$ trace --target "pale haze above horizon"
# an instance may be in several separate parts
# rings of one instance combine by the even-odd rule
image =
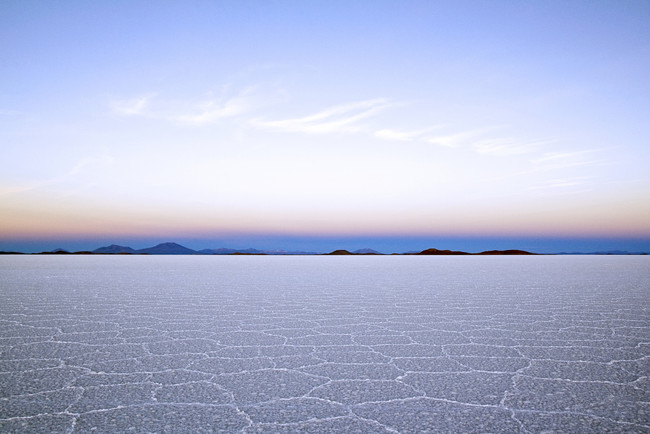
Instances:
[[[209,247],[230,247],[286,248],[281,239],[363,238],[366,248],[373,237],[401,238],[611,239],[650,243],[650,1],[160,1],[7,1],[0,6],[0,248],[50,240],[92,240],[88,247],[99,247],[104,239],[211,240]]]

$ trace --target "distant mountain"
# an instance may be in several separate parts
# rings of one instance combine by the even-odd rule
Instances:
[[[167,255],[187,255],[198,254],[198,252],[173,242],[168,242],[159,244],[153,247],[142,249],[137,250],[134,252],[138,254]]]
[[[245,249],[219,248],[217,249],[203,249],[198,251],[199,254],[216,255],[248,254],[259,255],[257,254],[274,255],[314,255],[319,254],[315,252],[295,251],[290,251],[278,249],[276,250],[260,250],[251,248]]]
[[[92,253],[97,254],[133,254],[137,251],[129,247],[112,244],[113,245],[101,247],[92,251]]]
[[[490,251],[486,251],[479,253],[476,254],[478,255],[535,255],[537,254],[521,250],[492,250]]]
[[[290,251],[278,249],[274,250],[261,250],[252,248],[242,249],[225,248],[194,250],[172,242],[167,242],[152,247],[136,250],[130,247],[113,244],[106,246],[100,247],[92,251],[68,251],[62,248],[38,253],[47,255],[56,254],[141,254],[164,255],[231,255],[235,254],[242,255],[319,255],[324,253],[305,251]],[[536,255],[537,253],[514,249],[504,250],[490,250],[477,253],[470,253],[462,251],[444,250],[431,248],[421,251],[410,251],[402,253],[392,253],[392,255]],[[546,253],[553,255],[648,255],[650,252],[615,250],[607,251],[585,252],[570,252]],[[370,248],[363,248],[351,252],[341,249],[325,254],[330,255],[384,255],[382,253]],[[0,254],[21,254],[21,252],[8,251],[0,251]]]
[[[383,254],[375,250],[368,248],[362,248],[364,249],[359,249],[352,252],[354,254],[378,254],[380,255]]]
[[[42,254],[70,254],[70,252],[66,250],[61,248],[58,248],[51,251],[46,251],[39,253]]]
[[[375,250],[367,248],[363,248],[365,249],[359,249],[352,252],[342,249],[334,251],[326,254],[330,255],[383,255],[383,253],[381,253]]]
[[[302,251],[289,251],[278,249],[276,250],[264,250],[263,252],[268,255],[316,255],[321,254],[316,252]]]
[[[236,253],[258,254],[263,253],[261,250],[253,249],[252,248],[246,249],[217,248],[219,249],[205,249],[197,251],[202,254],[217,255],[228,255]]]
[[[439,250],[434,248],[430,248],[415,254],[418,255],[469,255],[470,253],[459,251],[443,250]]]
[[[418,255],[533,255],[536,253],[533,253],[521,250],[493,250],[476,253],[475,254],[461,251],[439,250],[434,248],[430,248],[422,251],[419,253],[415,253]]]

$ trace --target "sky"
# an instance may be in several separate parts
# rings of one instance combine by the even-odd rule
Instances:
[[[55,247],[90,249],[115,242],[140,248],[167,241],[182,242],[190,248],[267,248],[315,250],[369,248],[398,251],[438,248],[527,248],[534,251],[597,249],[650,250],[650,2],[644,0],[580,1],[378,1],[68,1],[2,0],[0,10],[0,250],[38,251]]]

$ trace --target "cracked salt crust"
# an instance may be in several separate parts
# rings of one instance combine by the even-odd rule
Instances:
[[[650,368],[650,263],[647,257],[579,257],[427,258],[405,257],[333,258],[307,257],[156,257],[5,257],[0,259],[0,432],[85,432],[89,431],[224,432],[290,431],[294,432],[549,431],[650,431],[648,375]]]

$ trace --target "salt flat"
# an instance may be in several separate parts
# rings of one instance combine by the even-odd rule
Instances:
[[[349,257],[114,256],[5,256],[0,259],[0,432],[256,432],[263,431],[322,432],[538,432],[552,430],[574,432],[650,432],[650,257],[630,256],[440,257],[393,256]]]

